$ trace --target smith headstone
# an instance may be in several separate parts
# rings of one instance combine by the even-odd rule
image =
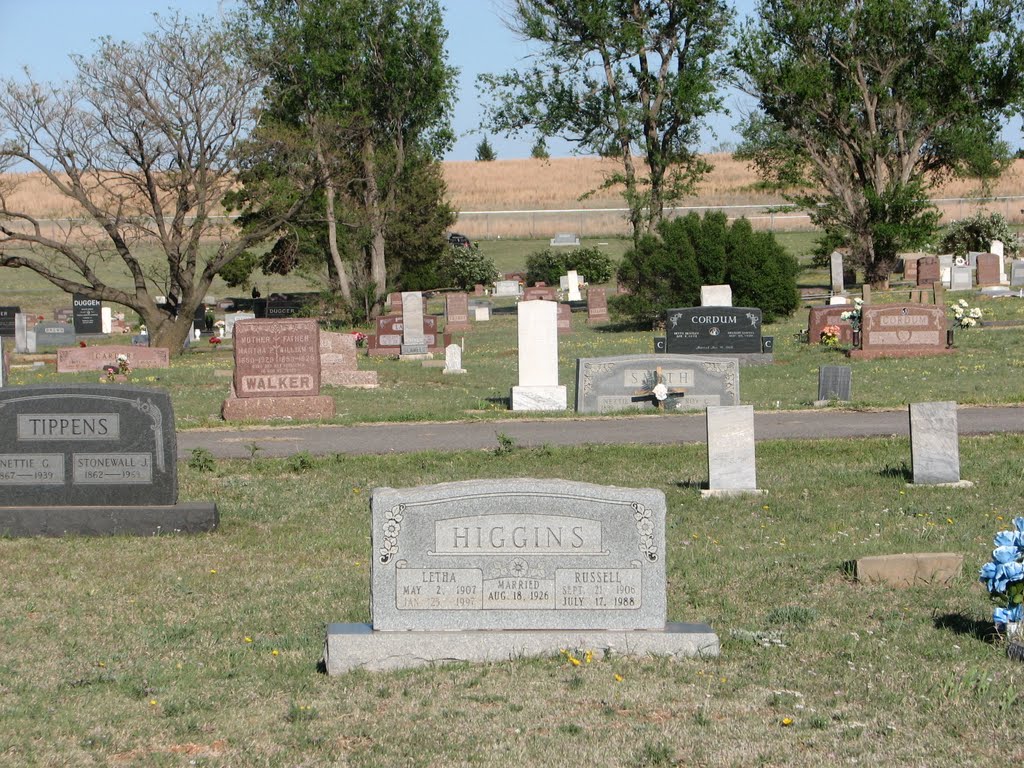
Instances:
[[[75,334],[102,334],[101,300],[89,298],[80,294],[73,294],[72,314]]]
[[[909,410],[913,481],[915,485],[957,484],[961,482],[958,443],[957,403],[947,402],[910,403]]]
[[[739,366],[735,359],[666,354],[652,355],[628,355],[597,358],[581,358],[577,360],[576,411],[582,413],[599,413],[631,409],[655,409],[654,387],[659,383],[664,384],[666,391],[665,410],[674,411],[702,410],[709,406],[739,404]]]
[[[762,314],[759,308],[739,307],[694,307],[668,310],[666,326],[667,352],[671,354],[758,354],[762,353],[761,336]]]

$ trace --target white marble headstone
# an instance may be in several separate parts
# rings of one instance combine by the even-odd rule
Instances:
[[[568,301],[581,301],[582,299],[579,286],[580,280],[578,273],[574,270],[567,271]]]
[[[445,349],[445,366],[443,372],[445,374],[461,374],[466,372],[462,365],[462,348],[457,344],[450,344]]]
[[[559,385],[558,364],[557,303],[543,300],[521,301],[517,306],[518,318],[518,366],[519,384],[512,389],[511,398],[512,410],[565,410],[567,406],[566,387]]]
[[[1006,264],[1004,256],[1004,243],[1000,240],[993,240],[990,244],[990,252],[998,256],[999,260],[1000,282],[1005,284],[1007,281]]]
[[[709,495],[735,493],[757,493],[753,405],[736,406],[709,406],[706,414],[709,485]]]
[[[101,308],[101,329],[103,334],[112,334],[112,309],[105,306]]]
[[[732,295],[731,286],[727,284],[722,284],[718,285],[701,285],[701,306],[732,306]]]

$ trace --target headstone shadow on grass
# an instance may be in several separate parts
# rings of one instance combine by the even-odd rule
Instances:
[[[989,644],[993,644],[998,636],[995,626],[991,620],[979,620],[960,613],[946,613],[933,617],[933,624],[936,629],[948,631],[958,635],[965,635]]]
[[[909,466],[905,461],[897,465],[888,465],[878,471],[878,475],[882,477],[901,479],[907,483],[911,483],[913,479],[913,475]]]
[[[498,396],[496,397],[486,397],[484,401],[507,409],[511,407],[511,400],[510,396]]]
[[[690,489],[703,490],[707,488],[707,482],[703,480],[689,479],[675,483],[675,487],[682,489]]]

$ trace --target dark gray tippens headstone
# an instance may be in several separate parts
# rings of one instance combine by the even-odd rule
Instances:
[[[761,334],[762,314],[759,308],[739,307],[706,307],[671,309],[667,311],[666,336],[668,353],[681,354],[762,354]]]
[[[957,410],[957,402],[948,401],[942,402],[911,403],[909,407],[913,484],[933,484],[956,483],[960,481]]]
[[[372,496],[372,613],[374,630],[561,629],[664,629],[666,620],[665,579],[665,500],[661,490],[608,487],[562,480],[505,479],[466,481],[407,489],[376,488]]]
[[[848,366],[825,365],[819,367],[818,400],[823,401],[832,400],[847,401],[851,400],[852,376],[852,368]]]
[[[175,424],[169,393],[163,390],[123,385],[82,384],[5,388],[0,391],[0,506],[95,505],[103,506],[150,505],[173,505],[177,499]]]

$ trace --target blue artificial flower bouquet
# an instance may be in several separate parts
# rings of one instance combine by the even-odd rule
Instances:
[[[998,532],[994,539],[995,548],[992,554],[992,560],[981,567],[979,578],[986,586],[993,600],[1000,605],[993,610],[993,620],[1000,631],[1006,631],[1008,626],[1020,622],[1024,616],[1024,544],[1024,517],[1016,517],[1013,522],[1015,530]]]

